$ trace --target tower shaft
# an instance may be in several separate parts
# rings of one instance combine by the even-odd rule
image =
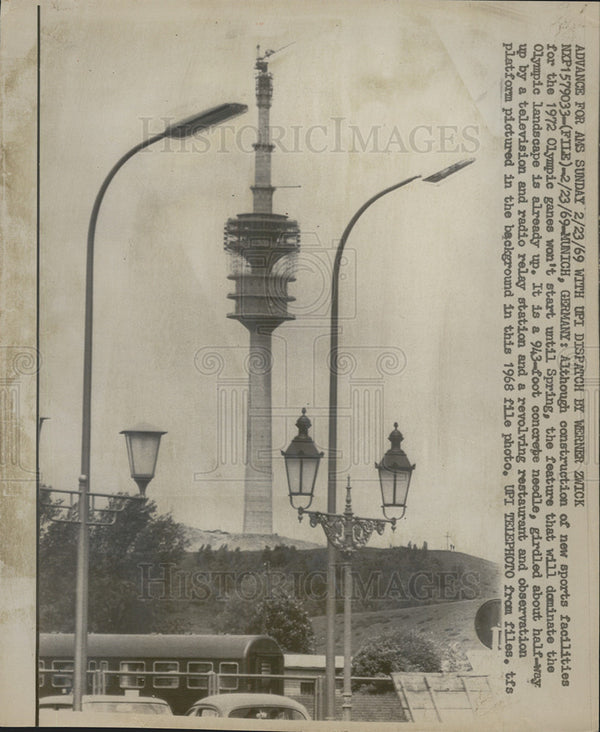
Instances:
[[[250,346],[248,362],[249,382],[247,424],[247,458],[245,472],[243,532],[248,533],[272,534],[272,424],[271,379],[272,370],[271,331],[264,332],[259,329],[251,329],[250,334]]]

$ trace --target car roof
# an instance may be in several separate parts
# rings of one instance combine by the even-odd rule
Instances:
[[[82,695],[82,702],[128,702],[157,703],[167,705],[168,703],[164,699],[156,697],[125,695]],[[59,704],[59,703],[73,705],[73,696],[70,694],[63,695],[46,696],[39,699],[39,706],[47,706]]]
[[[157,703],[165,705],[169,704],[162,698],[137,695],[85,695],[81,698],[83,702],[115,702],[140,703],[138,702],[147,703]]]
[[[307,714],[307,710],[302,704],[289,697],[273,694],[245,693],[226,693],[222,694],[208,696],[199,700],[192,705],[194,707],[205,705],[213,705],[225,712],[241,706],[285,706]]]
[[[41,697],[39,700],[39,706],[48,705],[54,705],[59,703],[72,705],[73,701],[72,695],[68,694],[61,695],[57,695]]]

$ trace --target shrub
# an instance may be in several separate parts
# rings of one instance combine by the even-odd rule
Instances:
[[[442,653],[434,641],[414,631],[399,630],[393,633],[376,636],[365,643],[354,656],[352,671],[353,676],[378,677],[386,677],[395,672],[442,672]],[[367,690],[381,692],[393,689],[392,681],[388,684],[371,685]],[[355,688],[365,687],[366,682],[355,682]]]

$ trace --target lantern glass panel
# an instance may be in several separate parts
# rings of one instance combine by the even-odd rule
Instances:
[[[379,471],[383,502],[383,505],[387,507],[406,507],[407,496],[410,480],[410,472],[406,471],[401,471],[389,470],[381,466]]]
[[[319,459],[310,457],[286,457],[285,461],[288,481],[289,495],[295,508],[305,508],[311,503],[319,464]]]
[[[312,495],[313,491],[319,464],[319,459],[311,458],[306,458],[303,460],[302,473],[303,471],[302,480],[302,493],[305,494]]]
[[[301,471],[302,459],[297,457],[286,457],[285,462],[290,496],[296,495],[300,492],[301,480]]]
[[[130,433],[126,435],[127,437],[127,443],[130,467],[131,474],[132,478],[153,478],[156,466],[159,446],[161,437],[161,433]]]

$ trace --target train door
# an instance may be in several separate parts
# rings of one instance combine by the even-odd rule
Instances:
[[[106,694],[110,684],[109,667],[108,661],[104,660],[96,661],[91,659],[88,664],[88,670],[92,672],[91,676],[92,684],[92,694]],[[88,688],[89,686],[89,680],[90,674],[88,674]]]
[[[281,684],[277,679],[271,678],[275,675],[281,674],[282,670],[279,666],[277,657],[273,655],[259,653],[255,657],[253,673],[259,675],[264,676],[265,678],[256,680],[256,692],[271,693],[281,693],[280,689]]]

